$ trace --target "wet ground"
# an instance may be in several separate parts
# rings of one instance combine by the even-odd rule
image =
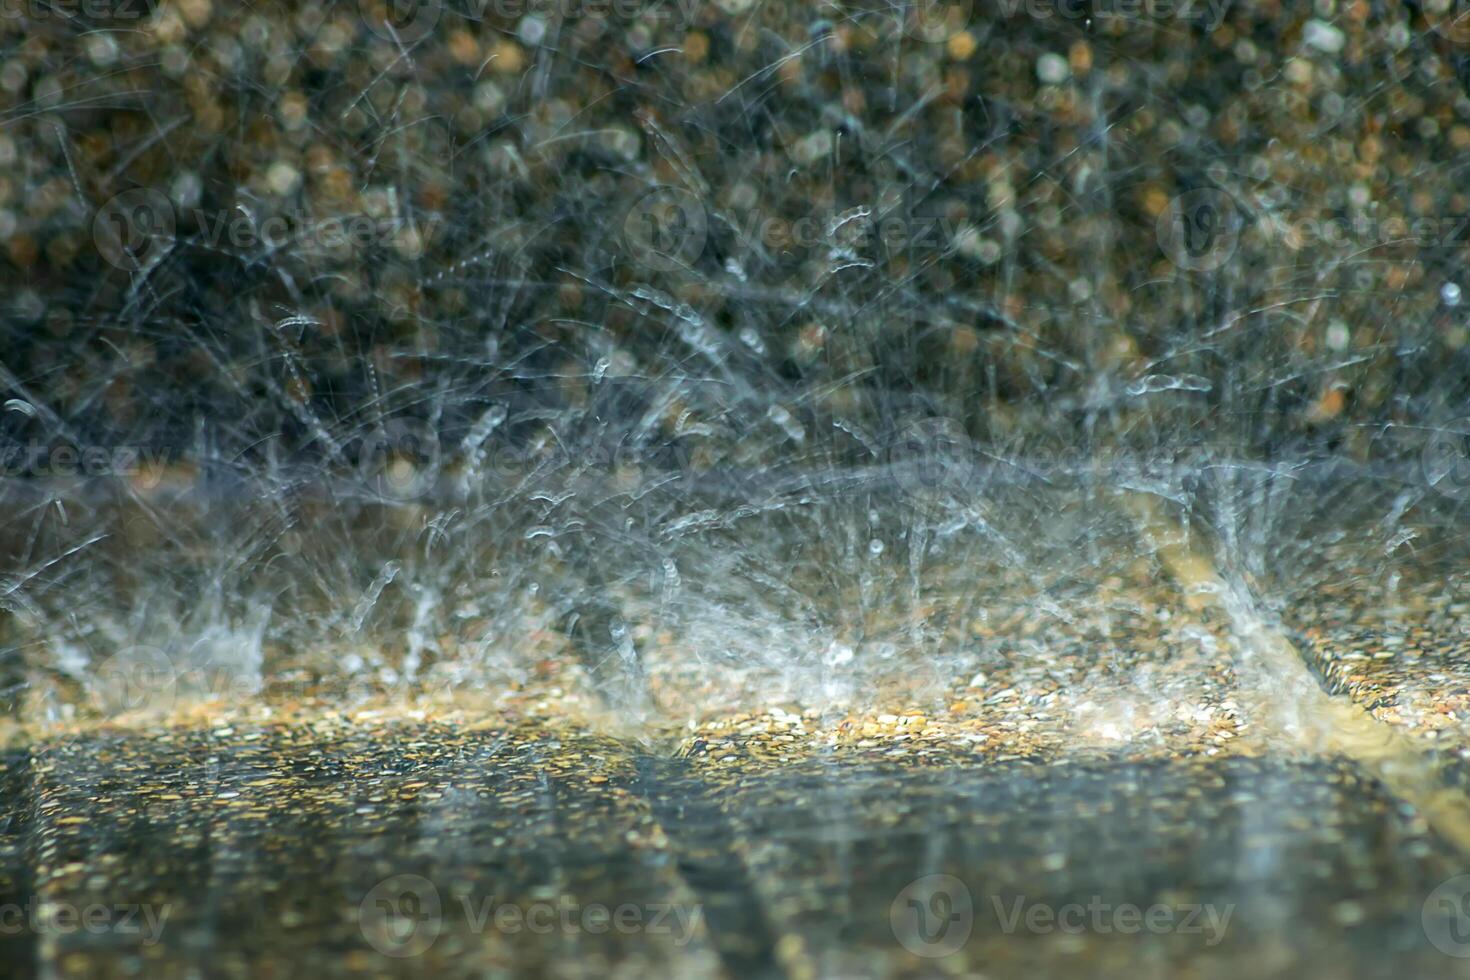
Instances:
[[[1456,906],[1435,899],[1470,863],[1410,808],[1346,759],[1186,758],[1098,753],[1057,761],[931,760],[895,740],[879,760],[819,751],[799,763],[760,765],[695,739],[673,757],[582,732],[343,720],[59,738],[6,756],[5,902],[25,907],[31,928],[5,939],[7,976],[219,976],[314,975],[867,977],[871,976],[1470,977]]]
[[[4,763],[2,946],[8,976],[204,976],[333,975],[793,977],[1470,977],[1470,863],[1458,579],[1361,581],[1357,607],[1322,586],[1276,621],[1243,609],[1199,541],[1147,506],[1137,509],[1139,549],[1108,578],[1041,591],[993,588],[965,624],[975,655],[827,691],[821,703],[803,704],[758,670],[724,692],[654,636],[641,645],[647,696],[636,709],[605,690],[573,640],[530,682],[482,697],[382,701],[335,709],[329,699],[266,693],[231,703],[172,700],[168,716],[60,717],[16,735]]]

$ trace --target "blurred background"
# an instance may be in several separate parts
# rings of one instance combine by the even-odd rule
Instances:
[[[1458,549],[1467,475],[1465,271],[1470,48],[1456,9],[1405,3],[952,3],[820,5],[730,0],[434,0],[388,3],[7,2],[0,23],[0,431],[5,453],[4,659],[9,699],[55,715],[103,659],[134,645],[254,688],[276,671],[458,685],[527,678],[549,643],[621,645],[617,631],[673,632],[686,657],[778,666],[939,655],[934,605],[961,611],[980,574],[937,584],[959,567],[1086,572],[1112,520],[1096,502],[1132,487],[1170,500],[1277,609],[1324,577],[1323,552],[1351,524],[1362,548],[1332,581],[1386,580]]]

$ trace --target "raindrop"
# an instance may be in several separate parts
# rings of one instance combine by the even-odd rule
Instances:
[[[824,663],[830,667],[838,667],[850,663],[854,658],[854,652],[851,646],[833,641],[828,647],[823,657]]]
[[[1150,374],[1129,384],[1126,390],[1129,395],[1137,396],[1166,391],[1184,391],[1207,392],[1213,390],[1213,385],[1208,379],[1195,375],[1183,375],[1177,376]]]

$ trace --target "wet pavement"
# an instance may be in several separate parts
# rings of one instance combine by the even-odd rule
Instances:
[[[886,761],[820,750],[799,761],[754,763],[695,739],[672,755],[575,730],[338,719],[61,737],[5,757],[4,901],[26,906],[31,928],[4,939],[6,976],[242,976],[301,975],[872,977],[916,976],[1470,977],[1453,905],[1438,905],[1435,889],[1470,870],[1470,862],[1417,814],[1347,760],[1288,761],[1240,756],[1184,759],[1115,751],[1049,761],[930,758],[892,739]]]
[[[681,659],[675,636],[652,634],[628,615],[648,696],[634,705],[618,697],[575,630],[548,651],[527,680],[492,691],[344,703],[276,679],[255,696],[202,702],[170,687],[167,711],[106,714],[109,698],[33,699],[38,715],[12,739],[0,778],[0,949],[6,976],[173,976],[938,977],[1470,977],[1470,883],[1457,578],[1369,582],[1341,561],[1275,619],[1163,508],[1119,500],[1138,547],[1105,550],[1079,575],[1063,566],[931,568],[926,595],[979,575],[991,588],[938,607],[870,602],[864,642],[905,635],[915,617],[950,654],[903,670],[850,672],[842,658],[814,657],[785,687],[770,666]]]
[[[465,732],[440,726],[321,724],[183,731],[156,735],[102,735],[56,740],[22,758],[24,815],[11,828],[37,924],[33,941],[9,961],[18,970],[29,956],[39,975],[251,976],[371,972],[395,975],[553,974],[562,976],[713,975],[717,964],[697,917],[698,901],[675,872],[662,831],[633,787],[638,773],[626,748],[587,734],[516,730]],[[68,929],[58,911],[106,908],[105,927]],[[625,921],[648,926],[668,917],[668,934],[624,930]],[[633,917],[598,922],[605,913]]]

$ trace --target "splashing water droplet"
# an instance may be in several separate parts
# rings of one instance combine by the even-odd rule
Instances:
[[[1150,374],[1129,384],[1126,389],[1128,394],[1135,397],[1159,392],[1170,391],[1208,392],[1213,390],[1213,383],[1207,379],[1197,375],[1182,375],[1176,376],[1156,374]]]
[[[800,443],[805,441],[806,435],[804,430],[799,421],[795,419],[789,411],[778,405],[773,405],[768,408],[767,417],[784,431],[783,432],[794,442]]]
[[[766,348],[759,334],[754,328],[746,327],[739,332],[739,339],[749,348],[757,354],[766,354]]]
[[[854,652],[851,646],[833,641],[829,646],[823,656],[823,662],[830,667],[838,667],[846,665],[854,660]]]

